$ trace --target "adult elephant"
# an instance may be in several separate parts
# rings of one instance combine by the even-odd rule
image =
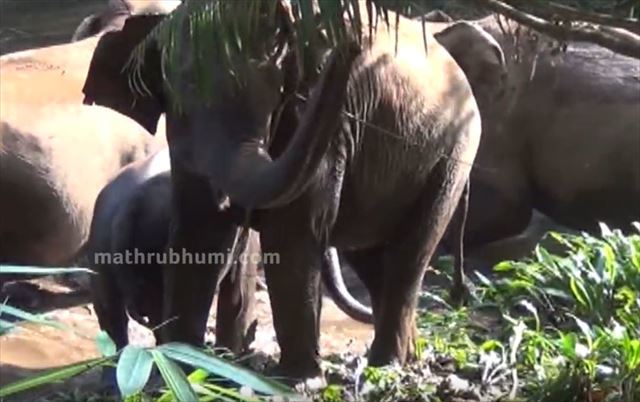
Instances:
[[[0,57],[2,80],[0,88],[0,208],[2,215],[0,222],[0,264],[19,264],[49,266],[68,265],[87,236],[94,202],[99,191],[120,168],[133,161],[143,158],[164,142],[163,135],[152,141],[138,124],[106,108],[82,106],[82,87],[98,38],[94,37],[78,42],[18,52]],[[0,281],[11,279],[3,274]]]
[[[507,62],[507,91],[501,100],[490,102],[477,98],[483,119],[483,136],[471,177],[471,195],[465,235],[465,248],[471,253],[492,242],[520,234],[529,224],[534,210],[538,210],[556,222],[571,229],[599,233],[598,221],[628,231],[631,222],[640,220],[640,91],[640,66],[636,60],[591,44],[569,43],[566,52],[557,52],[549,46],[550,39],[514,22],[499,24],[496,15],[472,22],[491,34],[503,48]],[[429,23],[431,33],[446,30],[451,24]],[[450,251],[455,247],[455,239],[446,237],[444,243]]]
[[[210,58],[217,96],[205,103],[191,96],[182,96],[181,115],[170,105],[176,92],[169,92],[161,74],[161,48],[150,43],[139,71],[152,97],[132,93],[122,68],[134,48],[161,19],[150,16],[129,18],[121,32],[106,33],[96,50],[84,89],[85,102],[109,106],[133,118],[154,133],[160,113],[166,112],[168,140],[171,154],[175,224],[169,244],[197,251],[208,250],[212,207],[217,201],[212,185],[228,194],[233,202],[258,212],[256,222],[265,251],[280,253],[280,263],[265,268],[281,355],[280,368],[293,378],[305,378],[320,374],[318,351],[319,281],[321,260],[327,246],[360,251],[372,264],[356,264],[358,273],[374,270],[378,275],[362,275],[372,296],[376,331],[369,362],[374,365],[405,361],[412,353],[415,326],[413,320],[417,292],[425,268],[438,243],[464,189],[480,137],[480,117],[471,89],[461,69],[442,46],[428,36],[426,54],[420,25],[399,24],[401,39],[396,56],[394,32],[378,26],[371,43],[359,53],[349,46],[341,57],[331,56],[317,83],[309,83],[314,89],[299,123],[281,124],[268,151],[264,146],[271,115],[280,104],[280,61],[289,54],[285,43],[264,43],[274,35],[258,35],[248,41],[272,56],[256,52],[253,61],[234,65],[244,85],[238,87],[219,58]],[[216,272],[186,265],[170,269],[166,286],[170,288],[165,316],[209,305]],[[202,343],[205,323],[177,320],[167,325],[164,339]],[[194,59],[185,58],[171,87],[181,95],[194,93]],[[291,88],[293,74],[286,72],[284,89]],[[290,19],[283,6],[277,15],[286,21]],[[181,35],[183,50],[190,52],[190,43]],[[284,117],[295,121],[295,113],[285,110]],[[289,25],[279,25],[285,34]],[[345,118],[345,110],[356,119]]]

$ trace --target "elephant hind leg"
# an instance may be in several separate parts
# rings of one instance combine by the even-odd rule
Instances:
[[[370,351],[369,364],[376,366],[386,365],[395,361],[402,363],[413,357],[416,332],[415,321],[415,310],[419,291],[426,268],[439,243],[454,212],[464,188],[468,176],[469,166],[459,163],[453,159],[443,158],[437,163],[428,180],[414,212],[408,215],[405,223],[395,239],[385,247],[383,263],[383,279],[381,303],[375,321],[375,337]]]

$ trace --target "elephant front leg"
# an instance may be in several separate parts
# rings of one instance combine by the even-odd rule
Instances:
[[[244,250],[238,261],[234,263],[229,271],[222,280],[217,304],[216,325],[216,346],[226,348],[238,355],[247,350],[249,345],[253,340],[250,332],[253,325],[258,324],[255,320],[255,299],[257,268],[257,262],[254,258],[259,257],[258,250],[247,249],[246,244],[241,245]]]
[[[228,250],[232,245],[237,229],[225,212],[218,209],[219,201],[211,189],[208,180],[182,171],[172,166],[172,192],[173,210],[171,228],[164,269],[164,325],[161,329],[160,335],[163,342],[184,342],[196,345],[203,345],[207,321],[212,301],[226,258]]]
[[[321,307],[320,276],[321,250],[311,233],[304,233],[293,225],[282,225],[282,218],[266,223],[261,233],[261,240],[267,284],[272,308],[274,326],[281,352],[279,369],[282,375],[294,381],[309,379],[321,375],[319,352],[319,320]]]

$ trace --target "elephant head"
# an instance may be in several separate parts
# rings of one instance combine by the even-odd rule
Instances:
[[[315,85],[300,121],[285,151],[274,161],[269,154],[265,140],[268,135],[272,115],[280,103],[283,84],[283,59],[297,46],[291,46],[292,36],[286,31],[292,29],[291,16],[282,1],[274,19],[262,18],[256,35],[246,42],[252,44],[247,57],[230,58],[233,69],[216,57],[206,58],[211,75],[210,88],[214,88],[216,95],[205,101],[197,96],[201,88],[195,82],[199,72],[187,28],[179,32],[180,52],[179,65],[166,74],[164,51],[157,42],[148,43],[139,75],[144,83],[145,91],[135,91],[130,88],[130,76],[125,67],[133,50],[161,20],[160,16],[133,16],[127,20],[122,30],[106,33],[96,47],[84,87],[85,103],[107,106],[134,119],[150,132],[155,132],[159,116],[166,112],[167,134],[172,158],[188,170],[208,177],[213,187],[223,190],[233,202],[247,208],[266,208],[285,204],[299,196],[319,164],[338,125],[351,65],[361,49],[352,43],[334,52]],[[181,99],[180,111],[170,106],[176,95]]]
[[[491,102],[501,97],[505,93],[507,73],[505,58],[502,48],[494,38],[479,26],[473,23],[463,21],[451,24],[445,29],[433,35],[436,39],[451,55],[465,73],[478,103],[481,112],[485,111]]]

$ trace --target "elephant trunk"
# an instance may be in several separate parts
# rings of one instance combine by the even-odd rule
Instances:
[[[304,190],[309,180],[318,167],[339,125],[343,102],[346,92],[352,64],[360,52],[360,47],[351,43],[342,50],[335,49],[330,60],[323,72],[316,89],[309,100],[307,109],[287,148],[279,159],[272,161],[262,144],[248,142],[240,144],[228,162],[227,171],[222,180],[221,187],[229,196],[232,201],[246,208],[271,208],[286,205],[299,196]]]
[[[373,312],[371,308],[364,305],[354,298],[349,292],[345,284],[341,271],[340,263],[336,249],[332,247],[327,249],[323,254],[322,269],[322,280],[328,292],[337,306],[347,315],[357,321],[369,324],[374,324]]]

